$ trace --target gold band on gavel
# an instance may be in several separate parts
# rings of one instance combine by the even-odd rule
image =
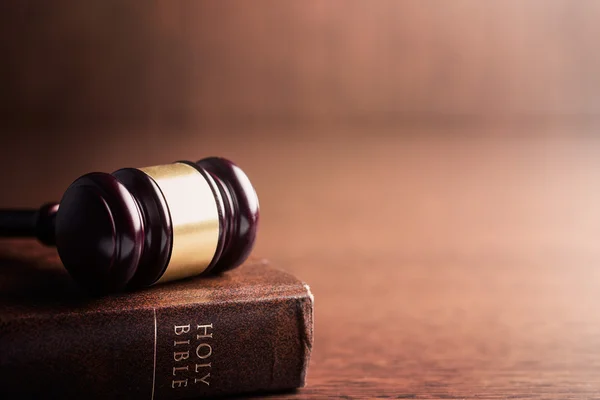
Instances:
[[[219,237],[219,214],[214,195],[209,184],[199,171],[185,163],[175,163],[143,168],[139,169],[152,178],[156,183],[164,195],[170,213],[173,233],[171,257],[166,270],[158,282],[159,283],[200,274],[209,266],[217,248]]]

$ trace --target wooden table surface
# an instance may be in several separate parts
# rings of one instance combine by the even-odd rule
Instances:
[[[127,165],[140,166],[215,153],[233,158],[247,171],[256,186],[261,202],[262,218],[260,236],[254,253],[294,273],[310,285],[315,296],[315,339],[306,388],[273,398],[588,398],[600,396],[600,140],[589,127],[564,124],[560,127],[439,129],[416,127],[394,130],[321,130],[290,133],[276,130],[246,136],[214,136],[210,141],[189,135],[171,135],[168,149],[161,137],[148,134],[144,153],[123,151],[136,143],[136,135],[118,137],[118,141],[88,138],[97,156],[70,155],[53,171],[57,193],[79,174],[91,169],[111,170]],[[118,148],[110,160],[103,163],[101,155]]]
[[[600,397],[600,138],[586,131],[568,128],[510,133],[511,129],[489,131],[416,131],[404,136],[385,131],[372,135],[309,137],[277,147],[257,175],[264,214],[262,236],[256,251],[309,282],[315,295],[315,340],[307,386],[289,398],[581,398]]]

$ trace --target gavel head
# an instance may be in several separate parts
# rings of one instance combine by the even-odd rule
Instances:
[[[238,266],[247,258],[255,241],[259,216],[259,204],[255,191],[245,173],[233,163],[222,158],[207,158],[194,163],[185,161],[145,168],[125,168],[112,173],[90,173],[79,178],[71,184],[64,194],[56,218],[55,242],[62,262],[76,281],[94,292],[101,293],[148,286],[157,283],[212,272],[221,272]]]

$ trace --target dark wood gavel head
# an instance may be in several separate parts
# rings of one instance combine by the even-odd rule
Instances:
[[[259,217],[259,203],[254,189],[245,173],[233,163],[222,158],[206,158],[194,163],[185,161],[145,168],[125,168],[112,173],[91,173],[78,178],[69,186],[61,200],[54,219],[52,205],[40,209],[38,220],[38,238],[46,221],[54,221],[54,241],[63,264],[76,281],[94,292],[108,292],[148,286],[157,283],[203,274],[221,272],[237,267],[247,258],[255,241]]]

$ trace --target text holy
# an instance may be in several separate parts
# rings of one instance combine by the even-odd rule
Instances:
[[[175,325],[174,330],[175,338],[173,346],[173,361],[174,359],[172,389],[186,387],[190,384],[198,384],[210,386],[211,372],[211,364],[213,332],[213,323],[204,325],[198,324],[194,326],[190,324],[184,325]]]

